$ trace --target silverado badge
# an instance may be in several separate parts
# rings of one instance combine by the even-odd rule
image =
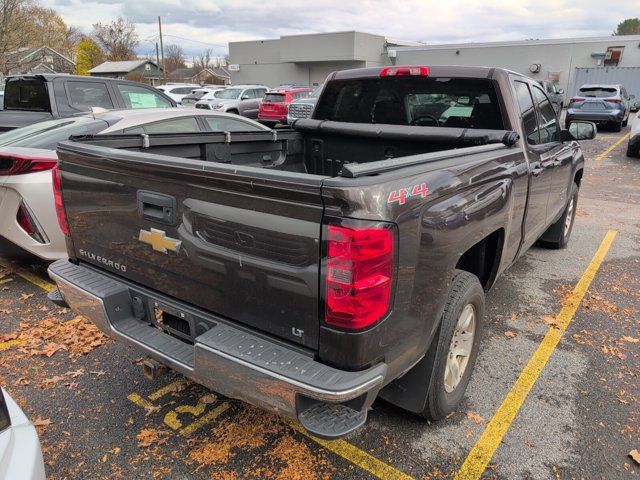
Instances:
[[[169,250],[177,253],[179,250],[181,245],[181,241],[166,236],[166,232],[151,227],[149,231],[141,229],[139,235],[139,241],[146,243],[152,246],[153,250],[160,252],[165,253]]]

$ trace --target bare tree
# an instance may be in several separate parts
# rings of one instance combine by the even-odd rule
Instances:
[[[164,67],[166,73],[171,73],[177,69],[186,67],[185,60],[184,51],[182,47],[178,45],[174,44],[169,44],[164,47]]]
[[[214,67],[215,63],[212,56],[213,52],[212,49],[208,49],[198,56],[193,58],[193,65],[195,69],[202,70]]]
[[[106,53],[108,60],[118,61],[125,60],[131,60],[137,57],[135,50],[139,43],[139,39],[134,24],[131,20],[120,17],[110,23],[106,24],[99,22],[93,25],[93,36]]]

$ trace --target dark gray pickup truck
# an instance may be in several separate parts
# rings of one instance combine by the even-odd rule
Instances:
[[[4,86],[4,109],[0,111],[0,132],[14,129],[47,120],[70,117],[90,111],[96,107],[107,109],[126,109],[164,107],[176,107],[177,105],[170,97],[150,86],[135,82],[113,78],[92,77],[60,74],[15,75],[8,77]]]
[[[453,411],[463,398],[480,345],[486,291],[535,241],[556,249],[565,246],[572,230],[584,162],[577,139],[594,138],[595,125],[581,121],[562,131],[553,107],[537,81],[501,69],[456,67],[382,67],[337,72],[330,75],[311,119],[298,120],[291,129],[260,133],[215,133],[77,137],[58,145],[59,165],[54,171],[54,189],[59,220],[67,237],[69,258],[52,264],[49,271],[67,305],[96,323],[106,333],[213,390],[300,421],[309,432],[324,438],[340,438],[364,424],[369,407],[377,396],[428,419],[441,419]]]

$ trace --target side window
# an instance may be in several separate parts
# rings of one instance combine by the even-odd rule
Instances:
[[[204,118],[205,120],[211,130],[215,132],[246,132],[265,131],[261,128],[248,122],[240,120],[222,117],[208,116]]]
[[[170,102],[158,94],[149,89],[140,86],[124,84],[117,84],[118,88],[123,98],[126,108],[133,109],[172,107]]]
[[[97,82],[87,82],[71,81],[67,83],[71,106],[77,109],[86,111],[94,107],[100,107],[108,109],[112,109],[114,106],[110,97],[106,84]]]
[[[252,99],[256,98],[255,90],[251,89],[247,89],[242,93],[241,98],[244,97],[248,97],[248,99]]]
[[[185,117],[183,118],[176,118],[144,125],[145,132],[149,134],[174,133],[187,133],[200,132],[201,130],[195,117]]]
[[[541,89],[533,85],[533,96],[538,108],[540,118],[539,123],[540,138],[542,144],[557,141],[559,140],[559,129],[555,110],[547,97]]]
[[[514,85],[519,106],[524,129],[524,133],[527,139],[527,143],[530,145],[536,145],[540,143],[540,139],[539,135],[538,126],[534,105],[529,89],[526,83],[519,81],[515,81]]]
[[[254,89],[255,98],[262,98],[265,96],[266,92],[266,90],[264,89],[256,89],[255,91]]]

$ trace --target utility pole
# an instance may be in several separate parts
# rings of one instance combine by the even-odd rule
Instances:
[[[155,42],[156,59],[158,68],[160,68],[160,60],[159,53],[158,42]],[[161,73],[159,69],[158,76],[158,77],[159,82],[161,77]]]
[[[162,17],[158,16],[159,34],[160,47],[161,63],[160,67],[161,69],[161,73],[165,78],[165,83],[166,81],[166,73],[164,69],[164,55],[163,42],[162,29],[161,18]]]

